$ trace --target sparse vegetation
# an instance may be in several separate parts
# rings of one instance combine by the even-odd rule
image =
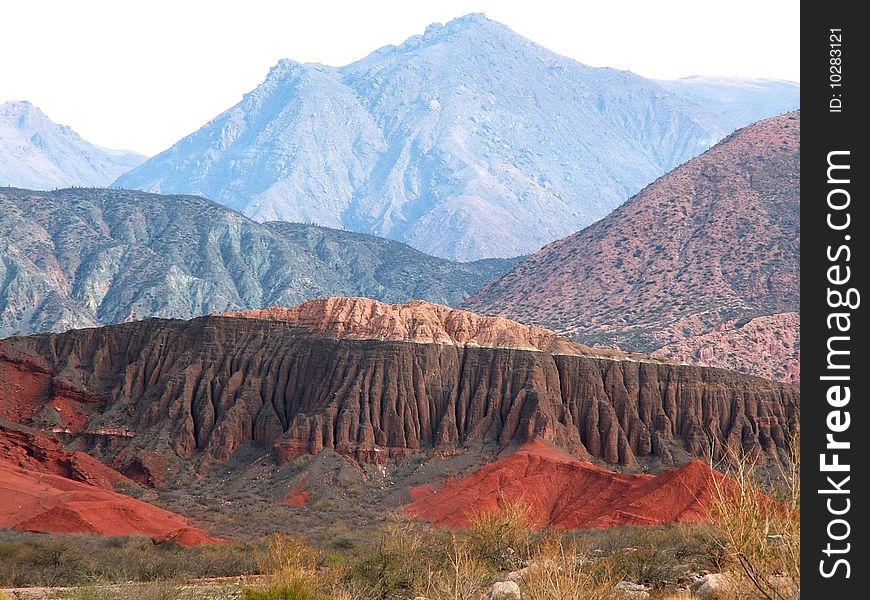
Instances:
[[[155,545],[148,538],[122,537],[100,537],[84,535],[56,535],[26,534],[0,531],[0,586],[12,587],[31,586],[70,586],[133,581],[186,580],[198,578],[257,573],[259,568],[253,556],[261,544],[214,545],[191,548],[183,548],[174,544]]]
[[[800,443],[798,432],[790,442],[791,456],[784,462],[783,485],[770,496],[770,487],[760,479],[757,462],[752,455],[729,456],[727,472],[736,485],[717,485],[712,510],[715,525],[721,537],[725,566],[729,571],[740,599],[797,600],[800,595]]]
[[[536,530],[527,505],[503,501],[497,509],[480,514],[465,531],[441,531],[395,515],[373,536],[336,523],[330,535],[321,532],[307,539],[278,535],[257,543],[184,549],[174,545],[156,546],[148,540],[3,533],[0,539],[0,585],[80,585],[66,596],[72,600],[143,598],[158,600],[184,600],[196,598],[259,600],[405,600],[419,596],[434,600],[478,600],[486,597],[494,581],[515,580],[526,600],[614,599],[614,586],[621,580],[643,585],[655,599],[677,600],[699,574],[722,571],[734,576],[740,591],[735,598],[796,599],[799,583],[798,462],[789,473],[795,483],[783,489],[783,510],[761,496],[761,482],[752,475],[751,462],[737,463],[731,473],[740,484],[732,491],[723,486],[714,510],[715,525],[679,525],[574,531]],[[194,595],[189,583],[199,577],[247,575],[246,584],[208,596],[200,587]]]

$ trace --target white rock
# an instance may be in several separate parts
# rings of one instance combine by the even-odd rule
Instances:
[[[728,597],[734,584],[733,578],[724,573],[711,573],[703,576],[693,583],[690,588],[694,595],[701,600],[723,600]]]
[[[521,595],[519,585],[513,581],[503,581],[494,583],[490,594],[490,600],[521,600]]]
[[[641,584],[637,584],[632,582],[623,580],[617,583],[614,589],[617,593],[613,597],[620,600],[646,600],[650,597],[648,592],[645,590],[645,586]]]
[[[625,591],[641,591],[645,590],[645,586],[641,584],[637,584],[632,582],[623,580],[616,584],[615,589]]]

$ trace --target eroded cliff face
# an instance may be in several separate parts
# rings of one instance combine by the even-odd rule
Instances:
[[[86,422],[72,434],[114,456],[114,465],[132,477],[143,469],[143,457],[168,456],[225,459],[247,441],[274,448],[285,458],[330,448],[361,461],[381,462],[423,449],[441,450],[478,442],[492,442],[503,448],[539,437],[580,457],[595,456],[615,464],[630,465],[640,457],[653,456],[670,463],[683,449],[698,457],[720,456],[725,448],[758,449],[771,458],[784,448],[799,416],[799,389],[793,386],[709,368],[555,353],[545,350],[335,337],[330,334],[314,335],[296,322],[247,318],[207,317],[186,321],[156,319],[100,328],[0,341],[0,374],[6,379],[39,379],[40,385],[18,385],[16,395],[4,391],[0,403],[31,406],[24,418],[36,426],[60,390],[69,398],[73,389],[89,400],[76,405]]]

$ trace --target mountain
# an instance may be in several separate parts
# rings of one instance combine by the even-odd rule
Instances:
[[[117,180],[114,186],[166,193],[190,193],[208,196],[259,221],[285,220],[348,228],[401,241],[430,254],[458,260],[522,255],[601,218],[653,179],[710,147],[732,129],[701,107],[667,91],[654,82],[625,71],[592,68],[544,49],[481,15],[470,15],[435,26],[397,46],[383,47],[362,60],[340,68],[281,60],[264,82],[240,102],[176,144]]]
[[[762,119],[794,111],[800,109],[800,84],[792,81],[758,78],[732,78],[694,76],[673,80],[657,80],[658,84],[673,93],[706,108],[734,130],[740,128]]]
[[[603,220],[575,234],[546,246],[500,279],[488,285],[462,305],[468,309],[546,326],[581,340],[649,352],[712,332],[730,330],[746,342],[736,345],[750,351],[742,360],[713,363],[785,380],[799,373],[799,319],[785,313],[799,313],[800,263],[800,114],[796,112],[752,124],[728,137],[712,149],[659,179]],[[745,328],[747,320],[778,315],[779,327]],[[672,348],[678,356],[704,362],[720,353],[702,348],[694,358]],[[757,332],[766,330],[771,337],[766,343],[751,339]],[[781,349],[765,352],[766,347]]]
[[[90,144],[68,127],[54,123],[37,107],[26,101],[11,101],[0,104],[0,185],[22,187],[42,190],[61,187],[78,186],[107,186],[124,173],[143,163],[147,157],[132,152],[109,150]]]
[[[403,305],[387,305],[368,299],[317,299],[294,310],[265,315],[207,316],[188,321],[156,319],[0,341],[0,379],[5,381],[0,403],[13,403],[17,422],[31,427],[65,431],[72,442],[97,452],[127,477],[145,483],[177,476],[198,464],[229,460],[251,443],[284,461],[329,450],[363,463],[385,464],[427,450],[449,452],[484,443],[502,449],[539,437],[579,457],[597,457],[615,465],[633,465],[644,460],[673,465],[692,456],[721,458],[727,450],[753,449],[776,462],[800,416],[798,387],[718,370],[591,351],[541,329],[420,302]]]
[[[0,336],[100,325],[153,316],[186,318],[211,312],[258,308],[275,304],[293,305],[308,299],[332,295],[364,295],[392,302],[421,299],[454,305],[513,266],[518,260],[492,259],[469,263],[456,263],[426,255],[400,243],[371,236],[309,225],[285,223],[258,223],[206,199],[188,196],[160,196],[141,192],[103,189],[68,189],[45,193],[0,187]]]
[[[711,331],[674,342],[655,351],[656,355],[683,362],[709,366],[714,366],[798,384],[800,380],[800,315],[796,312],[785,312],[753,318],[727,321],[717,326]]]

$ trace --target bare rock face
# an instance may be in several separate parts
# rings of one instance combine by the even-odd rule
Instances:
[[[279,321],[302,327],[309,333],[315,335],[326,335],[334,339],[387,340],[414,343],[550,351],[569,354],[591,354],[592,349],[573,342],[543,327],[529,326],[501,317],[486,317],[470,312],[422,301],[413,301],[403,304],[389,304],[362,297],[335,297],[311,301],[291,308],[280,307],[227,313],[223,316]]]
[[[800,114],[795,112],[752,124],[728,137],[709,151],[666,174],[602,220],[570,236],[549,244],[498,280],[487,285],[460,306],[483,314],[498,315],[542,325],[579,340],[644,352],[654,352],[730,325],[736,336],[748,339],[718,348],[716,336],[707,339],[712,360],[698,362],[791,381],[799,368],[799,344],[788,344],[787,352],[756,352],[752,328],[742,329],[733,325],[759,317],[800,311]],[[784,338],[797,340],[796,320],[779,320]],[[744,354],[734,362],[729,357],[729,346]]]
[[[76,437],[110,455],[119,469],[131,476],[142,473],[142,457],[156,453],[170,458],[162,472],[172,471],[172,457],[226,459],[242,444],[252,442],[277,449],[284,458],[328,448],[361,461],[380,462],[424,449],[450,449],[473,443],[495,443],[500,449],[539,437],[575,455],[600,457],[613,464],[630,465],[639,457],[654,456],[671,463],[675,453],[687,451],[697,457],[720,456],[726,448],[758,449],[771,458],[787,447],[789,435],[799,419],[799,388],[715,369],[553,352],[550,348],[557,335],[503,321],[492,321],[430,305],[386,308],[356,301],[329,300],[284,311],[272,311],[270,319],[213,316],[184,321],[155,319],[99,328],[0,341],[0,376],[25,380],[40,375],[43,385],[20,386],[16,396],[0,392],[0,405],[19,403],[32,407],[25,419],[36,420],[58,387],[76,389],[96,401],[80,407],[87,422]],[[374,327],[373,322],[390,324],[388,328]],[[345,315],[343,322],[328,316]]]

